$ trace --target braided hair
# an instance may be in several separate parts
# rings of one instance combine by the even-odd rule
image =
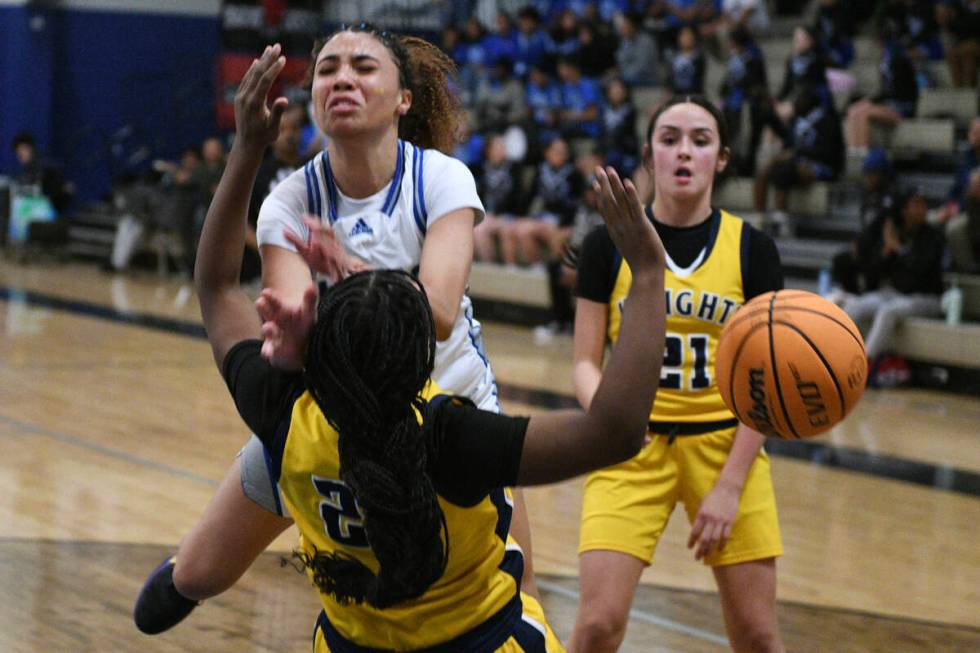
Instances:
[[[420,395],[432,372],[435,352],[435,326],[428,300],[420,284],[405,271],[389,270],[356,273],[330,289],[319,301],[316,322],[306,356],[305,378],[307,386],[330,425],[339,432],[340,477],[352,491],[360,507],[369,544],[381,567],[377,575],[352,556],[319,552],[294,554],[312,572],[314,584],[343,604],[364,602],[382,609],[421,595],[444,572],[448,557],[448,532],[428,468],[435,452],[428,429],[419,425],[418,415],[427,407]]]
[[[410,109],[399,121],[398,136],[424,149],[436,149],[450,156],[461,139],[466,118],[460,100],[454,89],[457,68],[451,58],[435,45],[421,38],[390,33],[368,22],[363,22],[352,26],[343,26],[326,37],[315,42],[307,75],[307,88],[312,83],[314,67],[322,47],[336,35],[346,31],[367,33],[379,40],[390,52],[398,70],[400,87],[412,91],[412,103]]]

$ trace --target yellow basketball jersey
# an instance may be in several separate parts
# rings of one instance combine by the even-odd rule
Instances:
[[[730,419],[734,417],[725,405],[717,388],[714,371],[718,339],[725,324],[744,302],[741,251],[743,220],[721,210],[717,231],[712,233],[704,250],[687,269],[681,269],[669,259],[665,273],[666,325],[665,353],[659,386],[651,415],[651,421],[704,422]],[[608,306],[608,338],[615,343],[619,334],[622,307],[632,281],[632,274],[626,262],[621,261]]]
[[[360,646],[390,650],[422,649],[460,636],[483,623],[509,605],[517,605],[518,580],[523,572],[523,557],[514,541],[507,542],[512,502],[506,490],[496,490],[474,507],[463,508],[438,497],[448,528],[449,553],[446,571],[422,596],[380,611],[366,604],[341,605],[331,596],[320,592],[325,617],[336,634]],[[301,532],[300,548],[311,554],[314,550],[326,553],[341,552],[362,562],[376,573],[380,567],[368,544],[359,509],[352,493],[341,480],[337,432],[328,423],[309,392],[305,392],[295,401],[283,454],[279,484],[290,513]],[[438,393],[431,383],[424,394],[428,398]]]

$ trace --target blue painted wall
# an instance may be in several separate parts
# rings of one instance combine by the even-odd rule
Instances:
[[[110,180],[139,161],[141,148],[150,157],[174,157],[183,146],[199,143],[214,131],[214,71],[220,44],[219,16],[189,16],[64,9],[43,11],[24,7],[0,8],[0,40],[3,50],[0,75],[3,90],[0,111],[0,133],[4,150],[0,166],[6,172],[12,171],[14,164],[9,145],[12,136],[23,129],[34,132],[43,150],[64,164],[66,176],[76,183],[80,201],[95,199],[108,189]],[[30,18],[44,12],[45,29],[38,31]]]

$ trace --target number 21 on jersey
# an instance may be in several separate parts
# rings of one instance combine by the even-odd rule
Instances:
[[[665,339],[665,353],[661,372],[660,387],[665,389],[699,391],[709,388],[712,383],[708,367],[709,351],[709,335],[701,333],[697,333],[685,335],[667,332]]]

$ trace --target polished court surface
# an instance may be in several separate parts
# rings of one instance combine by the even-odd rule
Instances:
[[[26,267],[0,262],[0,529],[0,651],[307,651],[317,602],[304,577],[278,562],[295,537],[287,532],[234,589],[204,605],[174,631],[152,639],[139,635],[129,618],[133,601],[146,573],[170,553],[195,520],[247,434],[215,369],[199,322],[196,301],[188,287],[150,275],[115,276],[86,265],[34,264]],[[786,554],[779,562],[779,618],[790,651],[980,651],[980,546],[976,534],[980,518],[980,398],[912,390],[868,391],[852,416],[830,433],[808,444],[776,443],[772,465]],[[623,651],[725,651],[726,645],[711,574],[686,551],[687,523],[678,510],[637,595]],[[549,619],[562,638],[570,634],[577,598],[576,550],[581,480],[527,491],[537,569]],[[537,345],[527,329],[489,324],[485,329],[488,350],[509,412],[531,412],[571,402],[570,339]]]

